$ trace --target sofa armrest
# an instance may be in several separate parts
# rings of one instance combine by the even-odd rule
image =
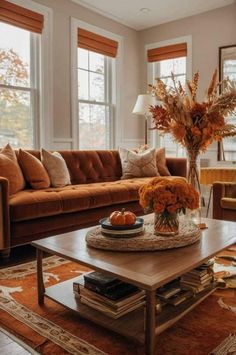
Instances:
[[[227,198],[236,198],[236,183],[232,182],[216,182],[214,183],[213,184],[213,218],[219,219],[223,219],[221,200],[226,197]]]
[[[187,159],[185,158],[181,158],[167,157],[166,159],[166,163],[171,175],[176,176],[181,176],[186,178],[187,176]]]
[[[0,177],[0,250],[6,249],[10,247],[10,223],[9,204],[9,183],[7,179],[2,177]]]

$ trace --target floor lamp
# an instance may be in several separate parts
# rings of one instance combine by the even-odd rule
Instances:
[[[145,146],[147,143],[148,122],[147,122],[149,115],[150,117],[150,113],[149,111],[150,105],[154,105],[157,103],[155,97],[154,97],[149,94],[139,94],[134,107],[132,113],[140,115],[143,115],[145,118]]]

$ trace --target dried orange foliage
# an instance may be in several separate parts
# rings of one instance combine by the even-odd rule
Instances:
[[[199,74],[195,73],[192,81],[187,81],[187,85],[188,94],[179,82],[176,82],[174,75],[172,74],[173,87],[168,88],[160,78],[156,79],[156,86],[149,85],[152,89],[152,93],[156,96],[157,100],[161,101],[161,105],[151,106],[150,108],[155,126],[153,129],[157,129],[164,133],[169,133],[173,135],[174,140],[188,149],[193,149],[197,151],[205,151],[208,146],[215,140],[220,141],[222,138],[236,135],[236,126],[227,123],[227,116],[233,113],[236,106],[236,83],[226,79],[217,84],[217,69],[214,73],[206,93],[206,97],[204,101],[200,103],[197,100],[197,94]],[[217,91],[220,86],[222,93],[217,95]]]
[[[148,183],[140,187],[139,192],[140,199],[139,202],[141,206],[145,209],[149,209],[157,213],[179,213],[181,212],[185,213],[186,208],[193,210],[199,207],[199,194],[185,179],[181,178],[172,178],[170,179],[166,177],[155,177]]]
[[[11,85],[23,87],[29,87],[28,81],[28,77],[27,64],[23,62],[19,55],[12,49],[6,50],[0,49],[0,83],[4,85]],[[6,88],[0,91],[0,99],[10,102],[18,101],[18,97],[19,93],[14,90]]]

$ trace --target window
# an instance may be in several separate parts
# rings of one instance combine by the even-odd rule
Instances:
[[[113,147],[113,105],[115,101],[114,92],[115,83],[114,76],[115,59],[117,55],[118,47],[118,42],[109,38],[82,28],[78,28],[77,41],[77,63],[78,85],[78,104],[79,108],[78,123],[79,149],[109,149]]]
[[[236,161],[236,136],[228,138],[224,138],[223,143],[223,148],[224,160],[229,161]],[[223,62],[223,68],[224,78],[228,78],[233,81],[236,81],[236,59],[225,59]],[[236,125],[236,109],[233,114],[228,118],[227,117],[227,122]]]
[[[108,149],[112,147],[113,125],[112,83],[112,63],[113,59],[102,54],[87,50],[82,48],[78,48],[78,81],[79,115],[79,149]]]
[[[38,105],[38,89],[36,80],[37,76],[37,71],[35,59],[37,55],[39,43],[38,39],[39,35],[35,33],[1,22],[0,23],[0,114],[0,146],[10,143],[13,147],[34,148],[36,145],[36,133]]]
[[[172,72],[178,82],[179,80],[183,87],[185,87],[186,79],[187,77],[191,77],[191,68],[192,44],[191,36],[184,36],[186,37],[181,37],[168,41],[160,42],[153,45],[149,45],[147,49],[148,73],[148,82],[155,84],[155,79],[160,78],[168,86],[173,86],[173,82],[171,76]],[[166,149],[166,153],[170,156],[185,156],[185,152],[184,149],[173,141],[172,135],[168,134],[162,135],[156,130],[152,130],[152,138],[154,146],[164,146]]]
[[[160,77],[167,86],[174,86],[171,78],[171,72],[173,72],[176,78],[176,80],[180,81],[183,86],[185,86],[186,78],[186,57],[179,57],[181,58],[176,58],[164,60],[150,64],[148,65],[153,65],[154,78]],[[175,143],[171,134],[167,134],[159,137],[159,142],[160,146],[164,146],[166,150],[166,154],[170,156],[184,156],[184,149],[180,145]]]

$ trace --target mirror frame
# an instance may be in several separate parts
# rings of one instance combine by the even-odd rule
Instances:
[[[223,49],[235,47],[235,51],[236,49],[236,44],[232,44],[232,45],[223,46],[219,47],[219,80],[220,82],[223,78],[222,65],[222,53]],[[218,141],[217,152],[217,160],[220,161],[225,161],[225,158],[223,144],[223,140],[219,142]],[[221,88],[219,88],[219,95],[221,92]]]

